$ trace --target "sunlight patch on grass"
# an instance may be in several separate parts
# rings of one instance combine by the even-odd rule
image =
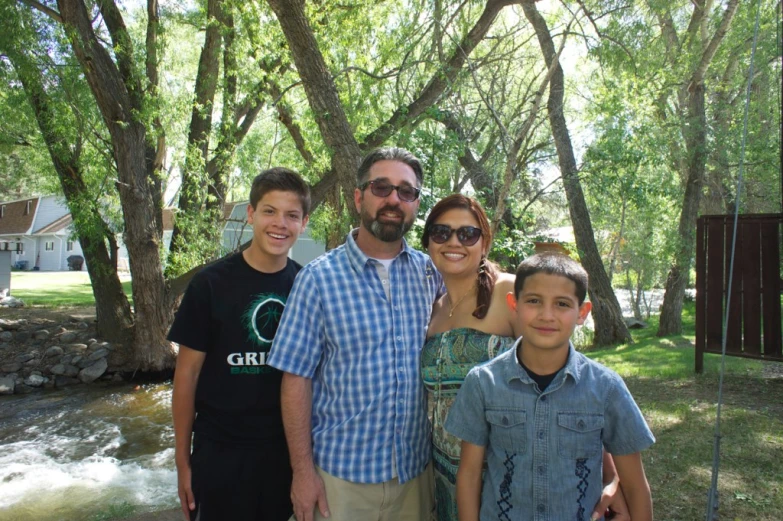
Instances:
[[[95,302],[89,275],[86,271],[76,272],[30,272],[12,272],[11,293],[14,297],[21,299],[27,306],[54,308],[69,306],[93,306]],[[126,295],[131,296],[131,284],[129,276],[121,276],[121,281]]]

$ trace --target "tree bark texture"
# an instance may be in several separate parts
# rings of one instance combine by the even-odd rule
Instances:
[[[98,40],[92,28],[91,19],[84,3],[79,0],[58,0],[58,6],[74,52],[84,71],[86,78],[112,138],[113,151],[118,169],[118,189],[125,222],[125,243],[128,251],[131,271],[135,314],[134,343],[135,362],[140,370],[160,370],[173,365],[174,351],[165,336],[173,314],[172,309],[168,306],[159,250],[161,238],[156,217],[160,210],[155,202],[159,194],[154,193],[154,167],[156,151],[149,141],[144,124],[135,115],[143,112],[143,94],[138,73],[135,69],[132,58],[132,47],[117,7],[109,0],[99,2],[104,19],[115,43],[117,65]]]
[[[547,105],[551,128],[556,146],[563,182],[568,202],[569,211],[581,260],[590,278],[589,292],[593,307],[592,311],[595,324],[594,344],[598,346],[632,342],[632,338],[623,319],[621,309],[605,270],[595,241],[589,213],[580,182],[575,158],[563,110],[564,92],[564,74],[561,66],[557,64],[551,77]],[[551,67],[557,58],[554,44],[544,19],[532,3],[522,3],[525,15],[535,30],[547,67]]]

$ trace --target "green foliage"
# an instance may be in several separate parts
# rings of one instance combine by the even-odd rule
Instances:
[[[112,504],[107,507],[103,510],[94,514],[90,517],[89,521],[111,521],[129,517],[137,512],[138,507],[124,500],[122,503]]]

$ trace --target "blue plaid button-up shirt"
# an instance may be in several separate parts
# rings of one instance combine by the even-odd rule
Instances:
[[[297,276],[271,350],[268,364],[283,371],[313,379],[312,425],[314,462],[331,475],[356,483],[378,483],[393,479],[394,465],[401,483],[420,475],[430,460],[430,429],[426,408],[426,399],[420,375],[420,352],[424,343],[433,303],[443,282],[427,256],[403,243],[403,248],[389,268],[391,299],[387,297],[376,269],[376,263],[359,249],[351,232],[345,244],[308,263]]]

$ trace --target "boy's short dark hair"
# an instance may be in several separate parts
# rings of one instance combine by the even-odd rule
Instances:
[[[514,288],[515,297],[518,298],[524,286],[525,278],[540,273],[563,276],[574,282],[576,286],[576,296],[580,306],[585,300],[588,288],[588,274],[581,264],[566,255],[555,253],[541,253],[527,258],[517,267]]]
[[[263,171],[255,177],[252,184],[249,198],[251,207],[255,209],[258,203],[266,193],[277,190],[278,191],[292,192],[299,196],[303,211],[303,216],[309,215],[311,200],[310,189],[308,185],[296,171],[283,167],[275,167]]]
[[[411,167],[416,176],[419,187],[423,182],[423,170],[420,161],[410,152],[404,149],[395,147],[386,147],[382,148],[377,148],[364,157],[357,172],[357,186],[361,185],[368,180],[370,167],[377,162],[385,160],[399,161]]]

